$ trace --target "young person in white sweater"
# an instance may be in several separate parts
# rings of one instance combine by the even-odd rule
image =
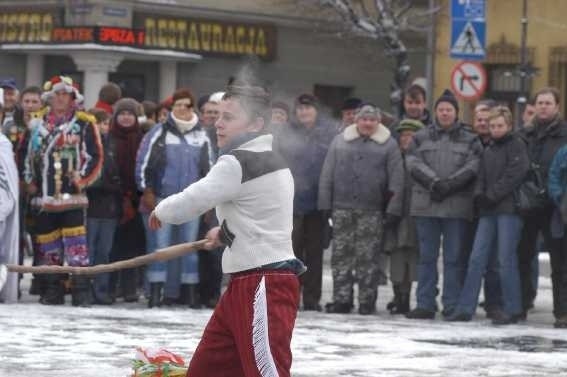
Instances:
[[[149,224],[152,229],[158,229],[163,222],[177,224],[199,216],[215,206],[220,225],[207,233],[207,249],[226,246],[222,259],[223,272],[232,274],[226,291],[219,301],[191,361],[187,375],[192,377],[289,376],[292,358],[290,344],[299,301],[299,282],[297,276],[305,271],[305,265],[294,256],[291,239],[294,187],[291,173],[280,156],[272,151],[272,135],[262,133],[270,118],[270,95],[261,87],[234,85],[229,87],[220,104],[221,117],[215,124],[221,156],[206,176],[183,191],[164,199],[150,215]]]

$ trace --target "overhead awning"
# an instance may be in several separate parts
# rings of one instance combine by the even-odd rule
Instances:
[[[8,44],[0,45],[0,50],[20,53],[31,52],[54,55],[59,54],[67,54],[80,51],[93,52],[99,51],[120,53],[123,57],[129,59],[152,60],[189,61],[199,62],[203,59],[202,55],[194,53],[160,49],[137,48],[126,46],[121,46],[103,45],[92,43],[82,43],[80,44]]]

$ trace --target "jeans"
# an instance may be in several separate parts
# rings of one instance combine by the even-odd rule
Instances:
[[[189,253],[179,258],[165,262],[159,262],[153,263],[149,266],[147,275],[149,283],[154,283],[158,282],[165,283],[165,296],[173,298],[178,297],[179,284],[195,284],[199,283],[198,258],[198,253]],[[161,228],[155,232],[156,249],[159,249],[186,242],[192,242],[196,240],[199,228],[199,219],[195,219],[183,224],[175,225],[163,223]]]
[[[91,218],[87,218],[87,241],[89,257],[89,264],[92,266],[100,264],[107,264],[110,260],[110,254],[112,249],[114,236],[118,223],[118,219]],[[110,273],[96,274],[93,279],[93,287],[95,298],[97,299],[110,296],[109,285]]]
[[[522,311],[521,290],[517,252],[516,252],[522,228],[522,221],[519,216],[511,214],[501,214],[481,217],[479,223],[464,285],[459,298],[459,302],[456,310],[460,313],[464,313],[472,316],[476,311],[482,278],[486,272],[489,261],[493,256],[497,255],[503,310],[509,315],[517,315]]]
[[[426,217],[416,217],[416,221],[419,243],[420,254],[418,268],[417,307],[430,311],[437,311],[436,301],[438,277],[437,263],[441,241],[443,237],[443,282],[442,303],[445,311],[453,310],[456,306],[461,286],[459,273],[460,269],[459,262],[459,256],[462,249],[465,232],[469,222],[463,219]]]
[[[485,304],[484,308],[488,311],[500,308],[502,307],[501,300],[500,283],[498,267],[498,259],[496,253],[493,253],[493,255],[489,260],[486,272],[484,276],[484,296]],[[479,219],[476,219],[469,223],[466,228],[463,251],[459,257],[459,274],[461,286],[463,285],[467,274],[469,260],[471,255],[474,244],[475,236],[478,226]]]

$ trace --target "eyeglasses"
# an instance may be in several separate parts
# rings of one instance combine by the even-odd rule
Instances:
[[[183,107],[189,109],[193,107],[194,106],[190,103],[181,103],[177,102],[173,105],[173,107],[179,108]]]

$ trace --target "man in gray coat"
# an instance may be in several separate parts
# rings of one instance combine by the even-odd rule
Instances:
[[[401,214],[401,202],[403,187],[403,170],[401,154],[396,142],[386,127],[380,123],[381,117],[378,109],[371,105],[364,105],[357,113],[355,122],[334,138],[324,163],[319,185],[318,205],[320,210],[332,212],[334,224],[334,248],[331,262],[333,279],[333,302],[326,305],[327,313],[347,313],[351,310],[353,284],[356,277],[359,288],[359,314],[374,314],[377,296],[378,274],[378,253],[382,252],[381,248],[384,225],[397,222]]]
[[[412,190],[411,215],[415,217],[419,240],[420,257],[418,269],[417,308],[407,314],[407,318],[420,319],[433,319],[437,308],[436,300],[438,276],[437,265],[441,239],[443,240],[443,287],[442,300],[444,317],[450,316],[456,305],[461,287],[458,262],[467,225],[473,216],[473,188],[479,165],[480,148],[476,135],[458,121],[458,102],[449,90],[446,90],[434,105],[435,118],[434,123],[416,134],[407,157],[407,162],[410,173],[415,182]]]

